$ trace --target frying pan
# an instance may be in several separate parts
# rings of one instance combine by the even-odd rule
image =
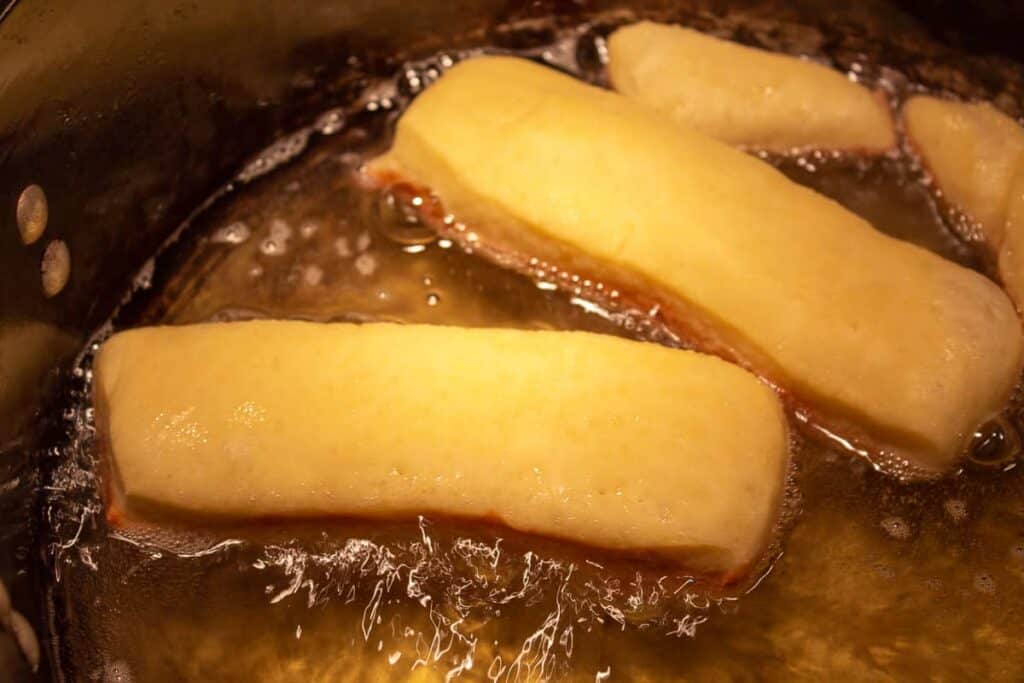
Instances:
[[[42,659],[33,675],[10,640],[0,635],[0,678],[9,681],[77,678],[68,662],[55,660],[54,638],[72,625],[54,602],[40,491],[41,472],[55,465],[50,445],[60,428],[52,407],[75,354],[118,303],[142,265],[165,239],[252,155],[282,133],[310,123],[316,113],[352,100],[370,78],[391,74],[403,61],[439,50],[506,40],[502,27],[539,19],[549,26],[569,25],[603,13],[626,10],[642,17],[682,12],[711,15],[735,13],[761,29],[776,22],[818,27],[836,51],[861,52],[912,70],[922,64],[947,64],[951,69],[919,69],[916,75],[940,88],[959,78],[961,94],[991,97],[991,93],[1017,95],[1021,81],[1017,59],[1024,58],[1024,5],[1008,0],[923,2],[736,1],[621,2],[482,0],[306,0],[288,3],[255,3],[247,1],[83,0],[68,3],[16,0],[0,4],[0,575],[18,612],[24,615],[41,641]],[[22,245],[16,224],[16,205],[25,188],[37,184],[47,197],[48,227],[39,242]],[[47,297],[40,284],[40,260],[52,240],[63,240],[70,252],[70,279],[59,295]]]

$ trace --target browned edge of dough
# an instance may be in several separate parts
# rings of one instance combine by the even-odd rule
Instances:
[[[107,485],[107,520],[110,527],[131,532],[143,532],[151,529],[198,528],[204,531],[227,527],[234,529],[240,524],[266,527],[292,523],[318,523],[373,522],[399,524],[408,524],[424,518],[436,524],[452,523],[479,530],[499,538],[510,533],[522,539],[540,538],[546,543],[564,547],[575,557],[600,560],[605,563],[653,572],[683,572],[713,590],[744,588],[760,573],[752,571],[768,564],[774,559],[771,554],[725,572],[710,572],[699,568],[707,563],[701,558],[714,558],[718,551],[712,548],[697,547],[693,548],[659,547],[629,549],[611,548],[586,543],[560,536],[519,530],[509,525],[495,512],[480,517],[458,515],[430,509],[420,509],[379,514],[337,514],[313,510],[282,514],[251,516],[197,513],[145,500],[126,497]]]
[[[92,390],[92,400],[94,409],[95,437],[94,441],[96,452],[101,495],[106,504],[106,521],[113,526],[118,526],[124,521],[127,504],[122,477],[113,453],[113,446],[109,422],[110,406],[106,396],[98,388],[98,374],[94,371]]]
[[[818,443],[847,451],[865,458],[875,467],[884,471],[902,470],[900,475],[921,481],[940,479],[946,473],[916,466],[900,453],[925,447],[909,435],[884,431],[876,434],[850,418],[832,414],[804,400],[778,379],[781,374],[773,362],[751,349],[740,348],[725,342],[715,331],[718,326],[701,313],[672,295],[660,291],[655,284],[640,281],[630,282],[621,274],[600,274],[598,264],[570,264],[553,262],[576,275],[602,283],[618,292],[617,302],[620,311],[658,311],[657,316],[668,329],[693,345],[696,350],[716,356],[745,369],[760,378],[776,392],[805,435]],[[424,202],[416,209],[424,223],[445,237],[499,265],[530,276],[526,265],[533,254],[527,255],[517,246],[504,243],[500,238],[475,232],[479,226],[473,226],[475,240],[467,240],[467,227],[449,219],[439,198],[428,189],[406,179],[391,171],[372,171],[365,167],[359,172],[362,185],[370,191],[390,191],[403,202],[419,196]]]
[[[496,509],[481,517],[456,515],[440,510],[412,509],[381,514],[336,514],[319,510],[298,511],[288,514],[245,516],[191,511],[127,494],[113,448],[109,425],[110,407],[106,398],[94,389],[95,420],[97,428],[95,446],[97,450],[102,496],[106,504],[106,520],[110,527],[127,531],[188,526],[207,528],[241,523],[265,526],[290,522],[345,521],[413,522],[422,516],[437,522],[453,521],[501,534],[503,530],[524,538],[540,538],[568,546],[576,556],[591,557],[597,552],[600,559],[620,564],[639,563],[647,570],[682,571],[713,590],[744,588],[769,567],[776,553],[770,552],[781,532],[779,514],[787,494],[786,486],[776,503],[775,518],[762,541],[763,550],[760,556],[748,563],[724,572],[709,572],[700,568],[719,553],[714,548],[700,547],[691,548],[661,547],[626,549],[604,547],[557,535],[518,530],[507,524]]]

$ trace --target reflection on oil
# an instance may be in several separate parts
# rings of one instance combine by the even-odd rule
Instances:
[[[17,436],[34,410],[40,399],[42,387],[46,384],[45,376],[74,350],[74,337],[51,324],[27,321],[0,323],[0,449]]]

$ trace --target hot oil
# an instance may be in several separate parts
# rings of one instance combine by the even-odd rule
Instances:
[[[54,623],[63,636],[57,647],[73,678],[92,680],[356,681],[390,679],[601,680],[788,680],[1021,679],[1024,631],[1024,477],[996,444],[992,466],[970,465],[960,475],[933,483],[900,483],[859,458],[812,443],[798,447],[780,557],[745,590],[711,599],[700,585],[662,568],[480,525],[437,519],[378,524],[339,520],[293,524],[116,530],[103,519],[88,401],[89,358],[86,353],[66,418],[76,438],[61,452],[48,513],[55,537]],[[399,200],[360,189],[356,172],[362,161],[385,148],[395,119],[406,101],[460,56],[442,54],[403,69],[396,81],[377,84],[355,107],[326,113],[314,129],[286,138],[248,166],[225,195],[204,211],[147,268],[114,322],[115,327],[265,317],[337,321],[385,320],[459,325],[588,330],[676,343],[640,312],[616,310],[607,297],[577,296],[558,272],[530,277],[499,267],[424,228]],[[943,225],[929,193],[903,160],[830,159],[812,155],[772,161],[792,178],[833,197],[886,231],[969,266],[980,268],[976,255]],[[552,43],[544,31],[501,34],[496,41],[600,83],[600,37],[608,29],[595,23]],[[791,43],[815,47],[812,34],[795,31]]]

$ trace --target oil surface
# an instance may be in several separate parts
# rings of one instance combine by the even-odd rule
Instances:
[[[88,352],[68,400],[70,443],[56,451],[48,518],[53,532],[53,623],[63,635],[56,647],[72,681],[297,681],[436,680],[807,680],[1021,680],[1024,668],[1024,470],[1006,459],[933,483],[900,484],[849,454],[806,444],[797,451],[790,516],[780,544],[784,552],[761,582],[744,594],[711,601],[685,579],[500,530],[436,520],[391,524],[323,523],[124,532],[108,528],[102,517],[88,394]],[[395,81],[377,84],[352,108],[324,113],[314,128],[281,140],[242,171],[238,179],[140,274],[136,288],[114,320],[114,327],[256,317],[417,322],[503,327],[570,329],[650,337],[641,315],[625,315],[494,265],[423,229],[399,203],[358,188],[355,171],[364,159],[384,149],[400,107],[459,55],[440,55],[402,69]],[[864,161],[808,158],[774,161],[791,177],[839,200],[881,229],[972,267],[981,267],[973,251],[947,228],[909,158]],[[503,35],[501,43],[600,83],[600,37],[609,26],[598,23],[550,40],[536,31]],[[774,32],[762,41],[768,47],[818,53],[813,31]],[[888,73],[894,98],[910,85]],[[730,35],[737,27],[724,20],[708,28]],[[856,73],[867,80],[884,72],[862,66]]]

